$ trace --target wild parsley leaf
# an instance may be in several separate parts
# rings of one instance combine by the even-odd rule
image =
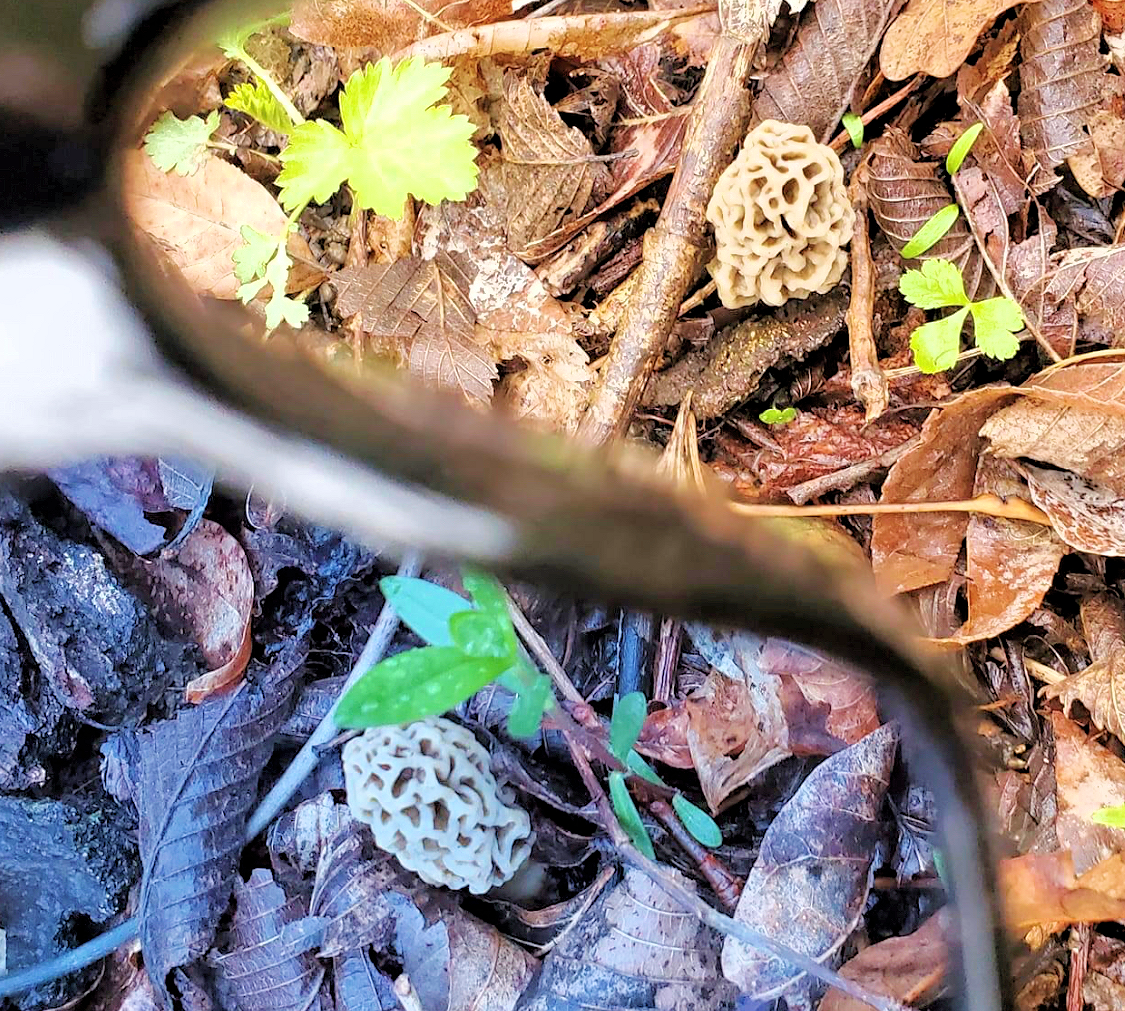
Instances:
[[[949,316],[929,322],[915,329],[911,336],[911,345],[916,365],[923,373],[932,374],[949,369],[955,362],[959,351],[961,330],[969,310],[967,306]]]
[[[953,262],[943,259],[935,258],[924,261],[919,269],[909,269],[900,277],[899,290],[907,301],[921,309],[932,309],[950,306],[964,306],[969,304],[960,270]]]

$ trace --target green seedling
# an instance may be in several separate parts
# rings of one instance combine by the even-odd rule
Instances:
[[[783,409],[772,407],[763,410],[759,415],[759,420],[765,424],[774,425],[786,425],[796,419],[797,412],[795,407],[790,406]]]
[[[848,134],[854,148],[858,149],[862,146],[864,139],[864,124],[861,117],[852,112],[846,112],[842,118],[842,125]]]
[[[1115,828],[1125,828],[1125,804],[1101,808],[1090,815],[1090,822]]]
[[[923,324],[911,333],[911,346],[916,364],[923,373],[933,374],[949,368],[956,362],[960,346],[960,336],[966,318],[972,316],[976,345],[987,356],[1001,360],[1012,358],[1020,346],[1017,334],[1024,326],[1023,314],[1018,304],[1004,296],[973,302],[967,298],[960,269],[950,261],[936,258],[924,261],[920,269],[907,270],[900,280],[899,290],[909,303],[923,309],[958,308],[951,315]]]
[[[302,300],[287,297],[285,292],[291,261],[286,249],[290,235],[309,203],[325,203],[346,183],[352,191],[353,206],[399,220],[410,195],[434,205],[444,200],[462,200],[477,187],[476,149],[470,140],[475,128],[465,115],[453,115],[450,107],[442,103],[451,69],[413,57],[392,66],[387,57],[353,72],[339,96],[340,128],[323,119],[306,121],[280,85],[246,48],[254,34],[287,22],[285,16],[240,27],[217,40],[225,56],[247,66],[255,81],[235,86],[224,103],[287,138],[278,156],[283,168],[277,179],[280,204],[290,215],[282,235],[270,236],[247,226],[240,229],[245,245],[234,253],[234,272],[241,284],[237,296],[247,304],[268,286],[271,294],[265,308],[268,333],[284,322],[297,328],[309,319],[309,310]],[[182,121],[166,112],[146,135],[145,147],[159,169],[187,175],[199,169],[207,147],[230,147],[211,140],[220,118],[215,111],[206,120],[196,116]]]
[[[954,175],[960,168],[983,129],[983,124],[978,122],[965,130],[958,138],[951,148],[946,159],[946,169],[949,175]]]
[[[952,203],[942,208],[929,218],[906,243],[901,251],[902,257],[906,259],[917,258],[937,244],[949,231],[959,217],[960,209],[956,203]]]

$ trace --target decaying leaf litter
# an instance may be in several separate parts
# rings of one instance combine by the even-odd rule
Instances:
[[[122,179],[132,220],[203,300],[246,300],[279,335],[314,349],[355,381],[384,361],[526,421],[598,442],[625,436],[663,447],[669,472],[690,486],[721,480],[746,507],[815,503],[836,522],[790,508],[795,528],[912,601],[935,647],[953,652],[980,707],[981,779],[1006,845],[998,881],[1019,941],[1018,1007],[1120,1007],[1123,951],[1110,921],[1121,920],[1124,774],[1120,711],[1122,503],[1122,184],[1125,180],[1124,20],[1118,3],[815,0],[801,8],[550,5],[549,12],[484,0],[439,9],[382,0],[306,1],[282,23],[248,27],[168,78],[148,117],[165,127],[125,156]],[[931,800],[905,764],[869,687],[853,673],[781,642],[615,612],[511,586],[527,648],[565,703],[553,711],[535,680],[486,687],[449,714],[487,749],[466,782],[524,814],[533,868],[506,892],[468,901],[443,878],[385,854],[345,801],[343,770],[331,751],[264,839],[241,849],[249,811],[332,703],[380,611],[387,562],[341,537],[286,517],[283,504],[213,496],[207,471],[180,460],[98,460],[16,488],[2,507],[0,767],[4,832],[25,842],[18,859],[0,858],[7,968],[35,963],[125,915],[139,914],[142,948],[18,998],[18,1006],[359,1007],[571,1006],[590,992],[609,1007],[732,1006],[736,996],[836,1009],[855,999],[818,985],[792,963],[712,931],[635,866],[617,870],[623,845],[648,843],[664,878],[880,994],[921,1005],[938,996],[946,962]],[[306,134],[368,144],[357,120],[381,57],[447,67],[423,111],[436,144],[471,142],[472,176],[383,191],[353,159],[310,186],[300,170],[325,154]],[[68,869],[68,888],[35,906],[20,898],[47,863]],[[507,728],[535,688],[545,729],[513,739]],[[449,633],[440,625],[387,638],[394,657]],[[467,591],[456,571],[426,570],[436,583]],[[639,683],[649,700],[628,718],[623,700]]]

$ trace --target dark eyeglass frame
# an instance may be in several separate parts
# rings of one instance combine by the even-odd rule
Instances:
[[[231,446],[213,447],[232,474],[280,488],[297,507],[379,543],[407,541],[432,555],[469,559],[505,575],[640,609],[781,636],[834,656],[874,676],[889,709],[909,722],[908,757],[938,798],[941,834],[955,906],[965,1008],[993,1011],[1009,1006],[1006,952],[992,879],[994,863],[976,791],[969,741],[958,730],[957,713],[968,708],[947,673],[913,645],[909,621],[866,581],[764,527],[735,517],[719,502],[678,495],[627,452],[601,453],[521,430],[400,377],[383,379],[376,399],[360,396],[283,341],[255,345],[221,325],[190,325],[188,311],[154,290],[127,230],[114,188],[114,152],[134,90],[169,51],[168,38],[198,30],[200,13],[221,6],[200,0],[134,3],[130,20],[103,29],[109,50],[96,53],[87,42],[100,5],[56,0],[5,2],[0,7],[16,34],[0,46],[0,60],[22,52],[31,71],[44,76],[70,69],[87,97],[84,111],[46,109],[0,92],[0,231],[42,226],[104,246],[120,266],[123,289],[140,311],[148,352],[159,362],[159,382],[215,430],[230,432]],[[306,492],[310,465],[354,492],[333,503]],[[397,509],[426,518],[408,530],[389,518]]]

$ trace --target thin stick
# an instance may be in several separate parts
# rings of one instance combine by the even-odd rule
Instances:
[[[874,266],[868,237],[868,208],[866,188],[867,171],[865,162],[854,173],[848,191],[856,215],[851,247],[852,287],[847,317],[852,391],[865,409],[865,421],[870,424],[886,410],[889,400],[888,382],[879,364],[873,331],[873,316],[875,299]]]
[[[120,925],[65,953],[26,969],[0,976],[0,999],[46,983],[92,964],[139,935],[139,916],[134,916]],[[336,729],[333,717],[339,702],[339,697],[274,787],[261,802],[251,816],[246,829],[245,840],[249,842],[268,825],[315,767],[320,759],[319,748],[335,736]],[[355,681],[380,659],[385,652],[397,628],[399,619],[391,604],[386,601],[366,644],[340,692],[341,698]],[[398,569],[399,576],[416,576],[420,570],[420,556],[409,552]]]
[[[913,79],[882,102],[863,114],[861,118],[865,127],[884,114],[904,99],[919,86],[923,79],[923,75],[916,75]],[[842,131],[828,144],[834,151],[841,152],[849,142],[850,136],[846,131]]]
[[[994,495],[986,494],[971,499],[940,502],[912,502],[841,505],[795,506],[748,503],[730,503],[730,508],[739,514],[762,517],[803,517],[816,516],[831,517],[855,515],[898,514],[952,512],[971,512],[1031,522],[1046,526],[1052,526],[1049,516],[1036,507],[1019,498],[1011,498],[1005,501]]]
[[[662,800],[654,800],[647,804],[648,809],[663,825],[680,846],[695,862],[699,870],[727,912],[734,912],[745,881],[728,869],[716,856],[691,836],[669,803]]]
[[[657,359],[672,331],[681,306],[697,274],[706,244],[705,208],[719,176],[744,133],[749,114],[749,92],[747,83],[758,41],[744,42],[725,31],[716,42],[693,104],[680,159],[658,221],[644,240],[644,254],[621,321],[578,432],[579,438],[600,445],[621,434],[627,426]]]
[[[570,680],[565,671],[554,656],[550,648],[509,594],[506,594],[509,614],[518,633],[534,657],[551,677],[556,688],[568,701],[585,706],[587,702]]]
[[[889,449],[883,453],[820,477],[812,479],[790,488],[785,492],[794,504],[801,505],[830,491],[844,490],[865,479],[878,471],[889,467],[907,452],[921,443],[921,436],[917,435]]]

